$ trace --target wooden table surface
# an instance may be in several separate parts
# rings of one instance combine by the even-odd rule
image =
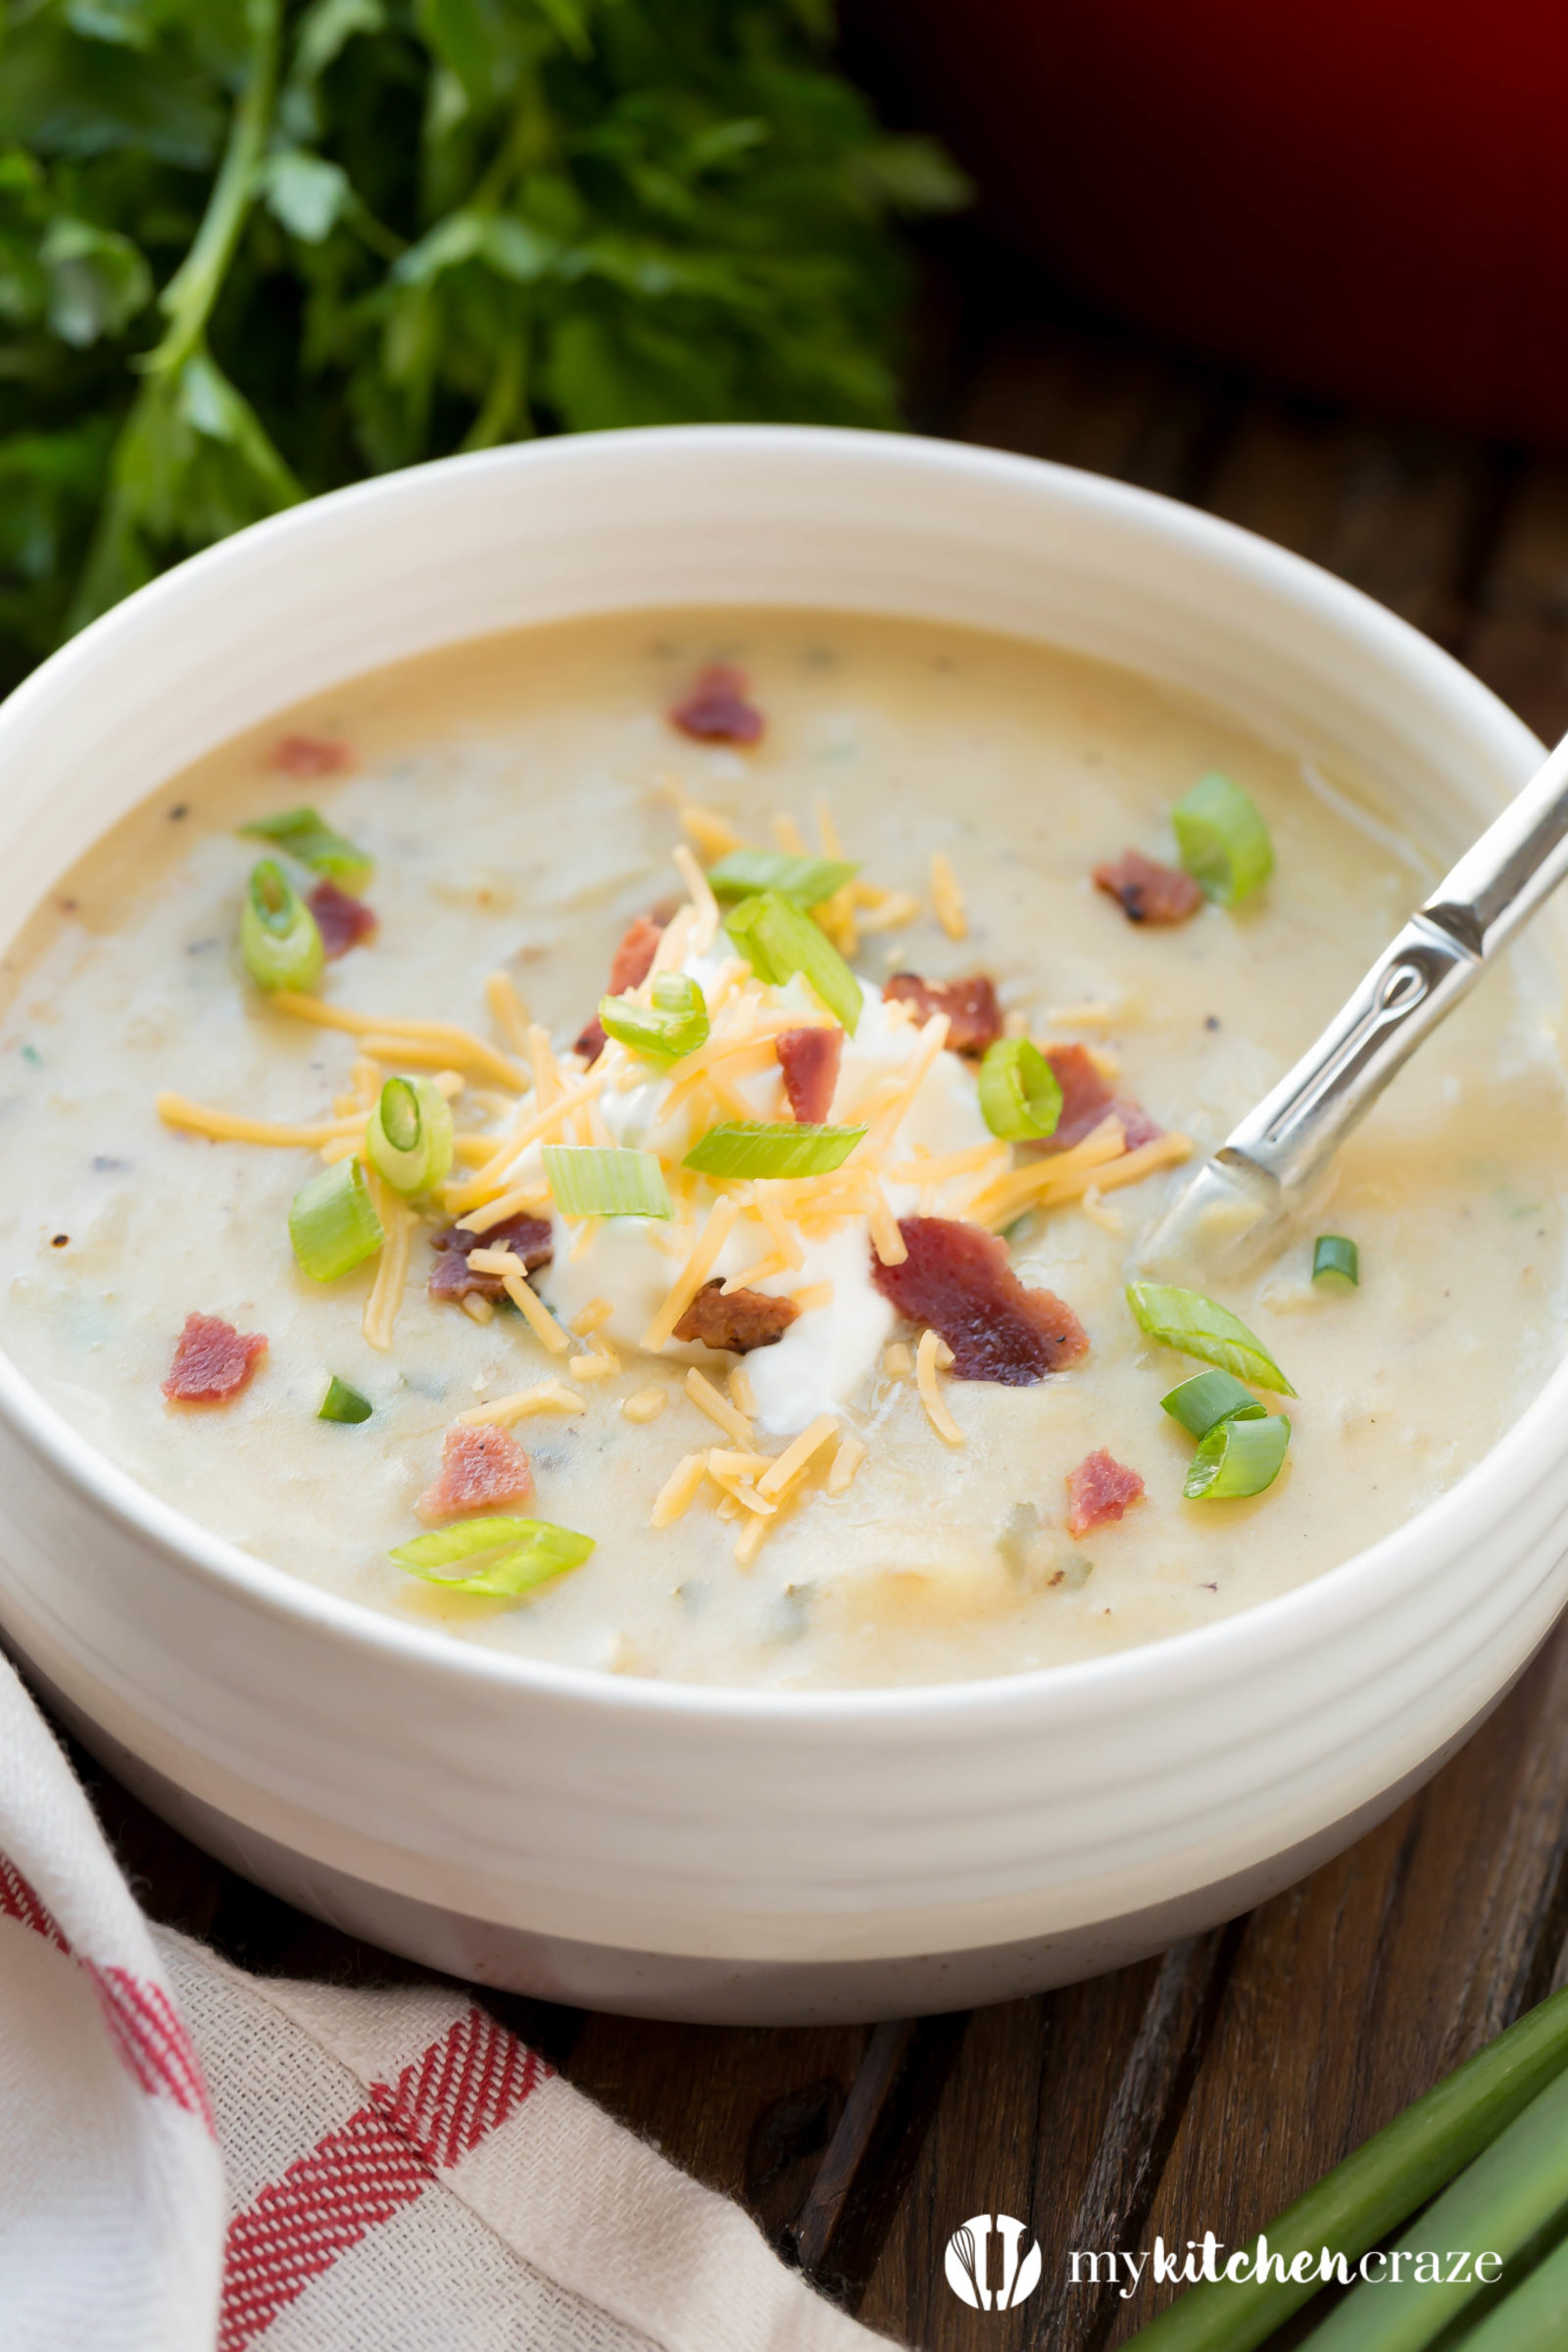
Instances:
[[[983,2011],[866,2028],[751,2031],[663,2026],[481,1994],[588,2094],[696,2175],[746,2204],[774,2242],[872,2328],[930,2352],[1101,2352],[1130,2335],[1156,2300],[1066,2285],[1065,2250],[1179,2242],[1207,2230],[1238,2243],[1339,2157],[1561,1980],[1568,1930],[1568,1641],[1559,1635],[1472,1742],[1419,1794],[1338,1861],[1243,1920],[1101,1981]],[[935,263],[916,413],[923,427],[1084,466],[1196,503],[1298,551],[1373,594],[1465,661],[1549,741],[1568,726],[1568,462],[1297,405],[1076,320],[960,238],[957,266]],[[259,1971],[369,1984],[420,1973],[314,1923],[209,1861],[80,1757],[100,1814],[147,1909]],[[1028,2221],[1045,2250],[1043,2285],[1016,2313],[985,2315],[960,2305],[942,2278],[946,2237],[967,2215],[1001,2210]]]

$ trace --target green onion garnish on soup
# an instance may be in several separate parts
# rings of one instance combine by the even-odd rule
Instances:
[[[319,978],[324,962],[324,948],[316,918],[275,859],[264,859],[253,869],[246,887],[241,919],[241,946],[244,962],[252,979],[264,990],[310,994]]]
[[[345,1158],[323,1169],[295,1194],[287,1222],[294,1253],[303,1271],[317,1281],[330,1281],[353,1269],[380,1249],[385,1236],[369,1195],[364,1167],[357,1158]]]
[[[548,1522],[523,1518],[484,1517],[425,1535],[394,1549],[389,1555],[396,1564],[430,1583],[452,1591],[480,1596],[515,1598],[580,1564],[595,1548],[595,1540]],[[440,1570],[466,1561],[479,1562],[473,1573],[463,1577],[447,1577]]]
[[[981,1063],[978,1080],[979,1107],[992,1133],[1004,1141],[1042,1140],[1054,1133],[1062,1107],[1062,1090],[1049,1061],[1031,1042],[1022,1038],[1002,1038],[988,1047]]]
[[[1325,1235],[1317,1238],[1314,1246],[1312,1276],[1314,1282],[1327,1280],[1337,1286],[1358,1287],[1359,1277],[1358,1248],[1354,1241],[1342,1236]]]
[[[607,996],[600,1001],[599,1019],[608,1036],[650,1058],[669,1063],[697,1051],[709,1039],[710,1023],[704,995],[695,980],[681,973],[658,974],[652,985],[652,1004],[644,1004],[631,996]]]
[[[1160,1399],[1162,1407],[1196,1439],[1201,1440],[1214,1428],[1228,1419],[1263,1417],[1267,1411],[1251,1392],[1225,1370],[1214,1369],[1190,1378]]]
[[[799,972],[850,1035],[854,1036],[864,1004],[859,982],[811,917],[790,899],[771,891],[744,900],[725,920],[726,931],[759,979],[768,985],[783,986]]]
[[[720,1122],[709,1130],[685,1156],[684,1167],[712,1177],[792,1179],[818,1176],[838,1169],[868,1131],[864,1128],[788,1122]]]
[[[1203,1295],[1179,1287],[1137,1281],[1126,1288],[1127,1301],[1140,1327],[1154,1340],[1273,1392],[1294,1396],[1296,1391],[1250,1330],[1227,1308]]]
[[[453,1122],[449,1103],[432,1079],[396,1077],[386,1081],[367,1126],[367,1152],[371,1167],[400,1194],[413,1195],[431,1189],[449,1174],[453,1157]]]
[[[1209,897],[1230,907],[1237,905],[1265,883],[1274,865],[1273,850],[1267,827],[1250,795],[1229,778],[1214,771],[1202,777],[1175,807],[1170,814],[1183,865]]]
[[[545,1174],[556,1207],[567,1218],[635,1216],[669,1218],[671,1205],[661,1162],[653,1153],[630,1149],[547,1145],[541,1149]]]
[[[360,1424],[371,1417],[373,1409],[370,1400],[333,1374],[318,1410],[318,1418],[337,1423]]]
[[[1273,1483],[1283,1463],[1290,1442],[1291,1424],[1284,1415],[1235,1416],[1219,1422],[1200,1440],[1182,1490],[1187,1499],[1216,1500],[1242,1498],[1261,1493]]]
[[[269,840],[313,871],[328,877],[350,892],[363,887],[373,871],[373,861],[355,845],[329,826],[313,808],[303,807],[249,823],[241,829],[243,835]]]
[[[708,869],[707,880],[720,901],[740,900],[755,894],[774,892],[808,908],[834,895],[859,872],[858,863],[743,848],[726,856]]]

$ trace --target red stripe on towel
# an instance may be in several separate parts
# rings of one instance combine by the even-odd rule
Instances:
[[[229,2225],[219,2352],[243,2352],[303,2290],[373,2229],[420,2195],[440,2170],[456,2164],[519,2107],[550,2068],[475,2006],[400,2073],[395,2083],[371,2083],[368,2103],[264,2189]]]
[[[181,2108],[199,2116],[212,2132],[213,2117],[199,2061],[176,2010],[164,1987],[118,1965],[99,1965],[76,1952],[35,1889],[8,1858],[0,1854],[0,1916],[12,1916],[80,1967],[92,1987],[117,2056],[143,2091],[152,2096],[168,2096]]]

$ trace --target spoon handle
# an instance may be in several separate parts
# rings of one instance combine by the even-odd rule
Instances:
[[[1376,961],[1328,1027],[1263,1102],[1239,1124],[1215,1157],[1225,1163],[1242,1159],[1271,1175],[1287,1192],[1308,1182],[1368,1110],[1415,1049],[1471,988],[1492,960],[1568,874],[1568,743],[1566,736],[1533,778],[1462,857]]]

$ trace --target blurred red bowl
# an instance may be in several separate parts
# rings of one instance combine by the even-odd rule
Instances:
[[[858,31],[893,57],[924,113],[972,173],[997,225],[1091,301],[1307,390],[1541,440],[1568,441],[1568,201],[1563,169],[1568,74],[1568,4],[1548,0],[858,0]]]

